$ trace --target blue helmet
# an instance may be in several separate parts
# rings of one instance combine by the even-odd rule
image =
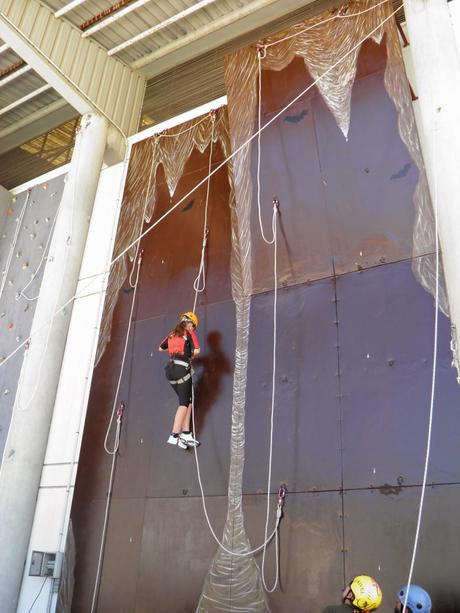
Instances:
[[[426,590],[419,586],[412,583],[409,588],[407,600],[407,607],[414,613],[430,613],[432,606],[431,598]],[[407,586],[403,586],[398,592],[397,597],[401,604],[404,605],[405,598],[406,594]]]

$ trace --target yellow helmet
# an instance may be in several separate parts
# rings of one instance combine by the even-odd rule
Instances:
[[[184,312],[180,317],[181,322],[185,321],[188,322],[192,322],[195,328],[199,327],[198,326],[199,321],[197,316],[194,312],[188,311],[190,312]]]
[[[352,603],[358,610],[367,612],[377,610],[382,601],[382,592],[380,586],[371,576],[361,575],[355,577],[350,584],[350,588],[353,594],[353,599]]]

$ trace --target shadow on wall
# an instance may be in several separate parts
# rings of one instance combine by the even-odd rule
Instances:
[[[196,434],[198,436],[204,424],[208,412],[220,396],[222,389],[222,381],[223,375],[227,375],[232,373],[232,367],[226,355],[221,348],[221,340],[222,336],[219,331],[215,330],[208,333],[206,340],[208,349],[207,353],[193,360],[194,367],[201,369],[195,388],[195,397],[197,410],[195,418]]]
[[[442,593],[431,593],[433,604],[433,613],[460,613],[460,601],[457,595],[452,593],[450,595],[447,591]]]

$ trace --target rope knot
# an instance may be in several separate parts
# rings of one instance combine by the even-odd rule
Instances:
[[[261,58],[261,60],[266,58],[267,50],[267,46],[263,43],[258,43],[256,46],[257,51],[257,55],[260,60]]]

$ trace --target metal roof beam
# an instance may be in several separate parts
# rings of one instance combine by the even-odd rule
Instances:
[[[15,79],[32,70],[32,67],[26,64],[13,72],[12,72],[5,76],[0,78],[0,87],[4,86],[5,85]]]
[[[209,5],[217,1],[215,0],[203,0],[180,12],[144,31],[124,42],[109,50],[107,54],[113,55],[157,32],[188,16]]]
[[[49,84],[46,84],[41,87],[27,94],[4,107],[0,108],[0,116],[5,114],[19,106],[25,103],[44,92],[52,88]]]
[[[121,9],[120,9],[113,14],[99,21],[93,25],[85,29],[82,34],[83,37],[87,37],[100,30],[112,24],[116,21],[120,19],[125,16],[131,12],[140,8],[152,0],[136,0],[130,4]],[[81,28],[84,26],[80,26]]]
[[[181,37],[169,44],[163,46],[149,54],[145,55],[131,64],[132,69],[139,70],[149,78],[165,72],[178,64],[183,63],[224,44],[232,39],[243,35],[259,27],[315,2],[315,0],[254,0],[244,6],[214,20],[208,24]],[[109,53],[114,52],[113,48]]]
[[[6,127],[0,131],[0,155],[15,148],[36,137],[75,117],[78,113],[63,99],[61,98],[56,101],[38,110]]]
[[[74,0],[69,3],[60,9],[55,12],[54,15],[57,19],[58,18],[66,14],[85,2],[87,0]]]
[[[0,0],[0,37],[8,45],[70,104],[81,114],[95,112],[105,116],[112,125],[126,136],[137,131],[139,116],[145,89],[145,78],[118,60],[108,57],[107,52],[92,40],[82,38],[80,32],[64,19],[56,19],[54,13],[38,0]]]

